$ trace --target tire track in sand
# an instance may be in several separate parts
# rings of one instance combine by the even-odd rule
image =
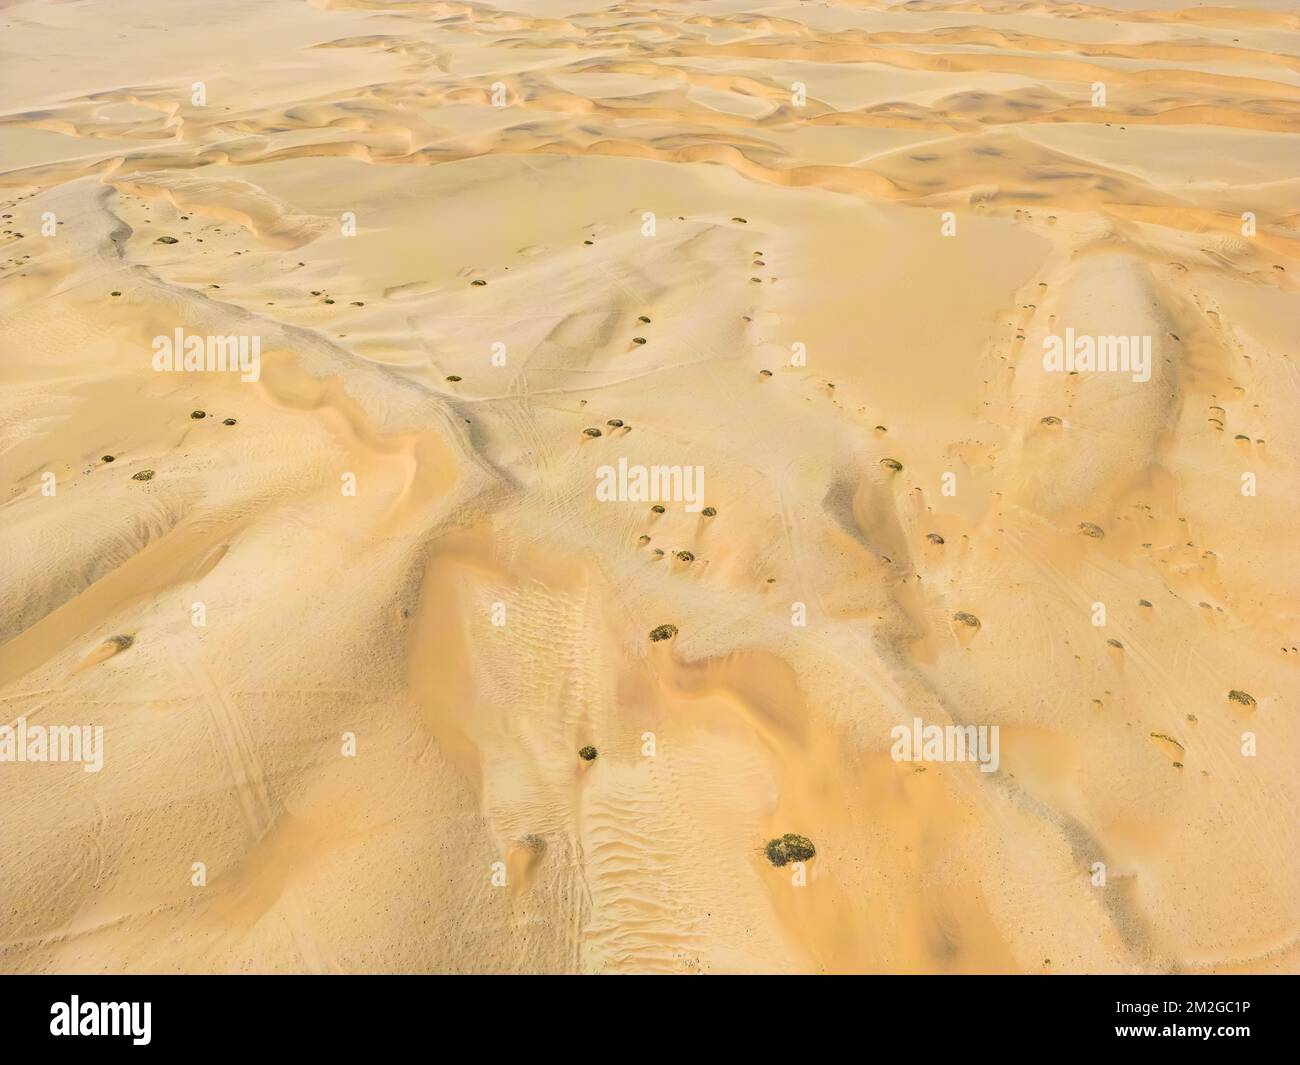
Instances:
[[[191,689],[201,701],[217,734],[254,848],[264,840],[275,824],[277,816],[265,784],[265,772],[256,753],[255,744],[239,715],[230,704],[209,669],[196,636],[190,631],[172,637],[170,641],[176,652],[175,659]],[[279,909],[306,969],[313,974],[337,972],[338,968],[327,956],[317,941],[300,906],[287,884],[279,900]]]

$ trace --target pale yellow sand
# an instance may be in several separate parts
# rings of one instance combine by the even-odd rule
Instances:
[[[1295,971],[1300,968],[1300,576],[1296,548],[1300,439],[1300,14],[1288,0],[1195,6],[1164,2],[673,3],[176,0],[168,3],[0,4],[0,555],[2,723],[102,725],[104,765],[0,763],[0,971],[1044,972]],[[597,466],[699,463],[715,516],[596,499]],[[1044,373],[1043,338],[1064,330],[1153,337],[1152,379]],[[1001,768],[891,760],[890,728],[913,720],[1000,726]],[[261,378],[152,370],[152,339],[176,330],[262,337]],[[785,831],[811,836],[819,851],[802,872],[768,865],[762,844]]]

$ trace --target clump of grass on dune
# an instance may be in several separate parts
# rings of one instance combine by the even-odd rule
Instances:
[[[792,833],[787,833],[782,836],[768,841],[764,849],[765,855],[774,867],[784,866],[793,861],[807,861],[816,855],[815,845],[806,837]]]

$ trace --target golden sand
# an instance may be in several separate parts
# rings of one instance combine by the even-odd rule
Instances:
[[[1166,0],[603,4],[578,0],[69,3],[0,3],[1,724],[103,727],[102,771],[64,761],[0,760],[0,970],[12,972],[1293,972],[1300,968],[1300,576],[1296,548],[1300,421],[1300,14],[1289,0],[1191,5]],[[917,722],[998,727],[1000,765],[898,759],[890,730]],[[1045,370],[1045,341],[1065,332],[1148,339],[1149,375]],[[701,466],[708,506],[597,498],[599,467]],[[154,369],[155,338],[258,337],[259,373]],[[763,844],[790,831],[816,843],[810,861],[774,868]]]

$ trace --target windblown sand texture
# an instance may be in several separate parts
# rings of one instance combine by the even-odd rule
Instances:
[[[1300,565],[1300,13],[1290,0],[888,3],[290,0],[0,3],[0,558],[2,722],[103,726],[105,766],[0,762],[0,969],[12,972],[1293,972],[1300,968]],[[711,515],[596,499],[596,468],[618,462],[702,465]],[[914,720],[1000,727],[1001,768],[892,760],[890,729]],[[1043,338],[1064,331],[1152,337],[1152,377],[1043,371]],[[175,332],[261,337],[261,376],[154,372],[151,343]],[[764,858],[764,842],[791,831],[816,842],[803,885]]]

